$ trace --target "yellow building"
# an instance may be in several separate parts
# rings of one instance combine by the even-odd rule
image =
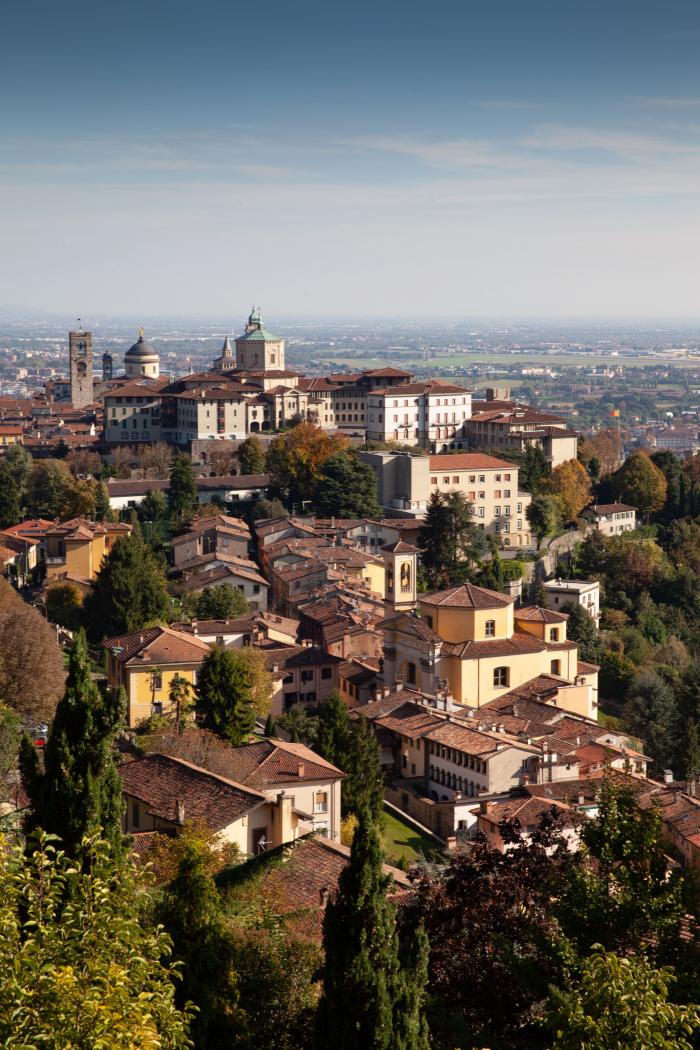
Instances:
[[[174,714],[170,698],[170,691],[173,679],[176,675],[185,680],[193,690],[196,685],[198,668],[210,651],[210,645],[198,638],[167,627],[157,626],[105,641],[104,645],[107,656],[107,673],[109,685],[113,688],[123,687],[126,693],[128,726],[132,727],[155,714]]]
[[[579,666],[577,644],[566,639],[566,615],[537,608],[515,609],[515,597],[467,584],[418,598],[418,614],[405,612],[386,618],[380,626],[384,636],[384,681],[391,688],[405,684],[433,694],[447,689],[457,703],[480,707],[517,688],[544,676],[548,684],[561,683],[559,705],[575,713],[595,718],[597,706],[597,668],[587,664]]]
[[[130,534],[132,529],[131,525],[120,523],[94,522],[84,517],[77,517],[66,522],[49,525],[44,534],[45,558],[47,581],[56,578],[70,577],[83,580],[94,580],[98,574],[103,558],[107,555],[118,538]]]

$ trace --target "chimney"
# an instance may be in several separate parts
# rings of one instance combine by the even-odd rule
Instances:
[[[396,678],[394,684],[394,691],[399,692],[402,690],[404,685],[403,680]]]
[[[585,802],[585,796],[579,793],[578,798],[578,804],[579,806],[583,806]]]
[[[292,811],[293,801],[292,797],[283,791],[278,794],[276,804],[279,816],[279,823],[276,832],[276,837],[274,842],[274,846],[281,845],[287,842],[291,842],[294,838],[293,817]]]
[[[300,779],[304,777],[305,773],[305,767],[304,763],[299,762],[297,769],[297,774]]]
[[[180,826],[184,824],[185,820],[185,802],[181,799],[177,799],[177,812],[176,823]]]
[[[671,769],[664,769],[663,774],[663,780],[664,784],[668,785],[672,784],[674,779],[673,772]]]
[[[330,892],[328,888],[324,886],[320,890],[320,904],[323,909],[327,908],[330,898]]]
[[[687,782],[687,793],[690,797],[695,798],[696,796],[696,789],[697,783],[695,775],[689,775]]]

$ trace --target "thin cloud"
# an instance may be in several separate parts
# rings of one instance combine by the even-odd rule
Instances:
[[[700,96],[694,97],[656,97],[638,96],[633,99],[640,105],[649,108],[662,108],[666,109],[685,108],[700,108]]]
[[[607,130],[558,125],[542,125],[520,140],[521,144],[530,149],[577,151],[601,151],[628,158],[678,154],[693,154],[700,151],[700,147],[676,143],[654,136],[619,130]]]

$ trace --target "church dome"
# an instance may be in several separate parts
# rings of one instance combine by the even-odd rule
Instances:
[[[142,328],[138,341],[129,348],[125,355],[125,361],[130,361],[140,363],[147,361],[155,361],[159,360],[159,354],[144,338]]]

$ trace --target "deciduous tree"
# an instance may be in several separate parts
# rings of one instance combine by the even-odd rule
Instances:
[[[572,459],[559,464],[552,472],[547,483],[547,491],[560,498],[565,521],[574,523],[583,509],[591,500],[592,485],[591,480],[584,466],[578,460]]]
[[[266,456],[261,442],[254,434],[245,439],[238,448],[237,455],[241,475],[256,475],[264,473],[266,469]]]
[[[92,839],[84,844],[85,868],[77,871],[73,859],[43,838],[33,851],[11,850],[7,842],[0,843],[0,1042],[6,1048],[43,1047],[85,1047],[130,1050],[135,1047],[183,1050],[191,1045],[188,1036],[190,1010],[179,1011],[175,1004],[175,982],[179,979],[170,961],[170,941],[160,929],[143,921],[136,903],[140,891],[131,865],[115,865],[107,844]]]
[[[208,620],[225,620],[243,616],[250,611],[250,606],[243,592],[229,584],[223,584],[218,586],[206,587],[199,593],[194,602],[194,615],[197,619]]]
[[[347,447],[348,441],[344,435],[330,434],[309,422],[302,422],[286,433],[273,439],[268,448],[266,463],[273,483],[281,493],[288,497],[289,502],[300,506],[303,502],[312,500],[315,486],[322,473],[323,466],[330,458]]]
[[[562,513],[559,501],[550,495],[541,495],[534,498],[527,508],[526,517],[535,534],[539,546],[546,537],[554,534],[560,526]]]
[[[64,516],[74,491],[74,480],[68,467],[64,462],[55,460],[39,460],[34,463],[27,479],[25,497],[25,505],[30,516],[52,519]]]
[[[663,508],[665,503],[667,491],[667,482],[663,473],[644,452],[636,452],[629,456],[617,473],[615,483],[621,500],[635,507],[647,520],[650,514]]]
[[[0,465],[0,528],[5,528],[17,524],[22,518],[20,507],[20,491],[12,471],[6,462],[2,461]]]
[[[0,580],[0,695],[24,721],[49,722],[53,716],[57,701],[62,694],[65,677],[62,654],[57,644],[55,630],[37,610],[23,601],[8,583]]]

